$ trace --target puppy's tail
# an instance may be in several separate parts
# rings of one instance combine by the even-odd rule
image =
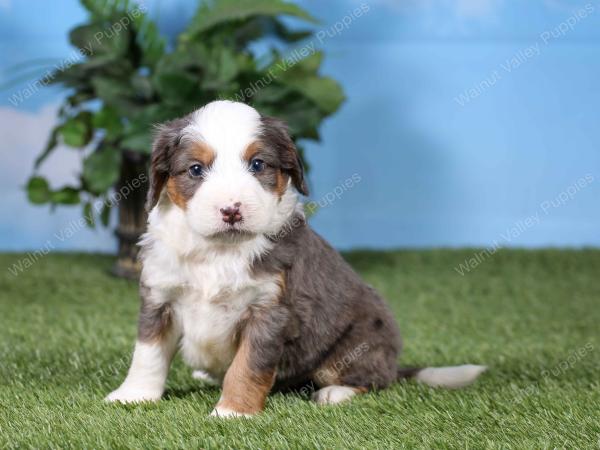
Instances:
[[[458,389],[472,384],[481,374],[487,370],[487,366],[473,365],[466,365],[443,367],[411,368],[399,368],[397,379],[412,379],[432,387],[439,387],[451,389]]]

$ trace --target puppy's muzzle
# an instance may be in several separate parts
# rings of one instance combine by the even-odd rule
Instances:
[[[241,202],[237,202],[232,206],[219,209],[222,214],[222,220],[230,225],[233,225],[238,222],[242,221],[243,217],[240,211]]]

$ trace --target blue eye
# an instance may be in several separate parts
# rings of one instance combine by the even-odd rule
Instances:
[[[250,165],[250,170],[255,173],[256,173],[260,172],[264,170],[266,165],[264,161],[260,159],[256,158],[255,158],[251,160]]]
[[[188,170],[189,175],[193,178],[197,178],[202,176],[203,174],[203,167],[199,164],[193,164]]]

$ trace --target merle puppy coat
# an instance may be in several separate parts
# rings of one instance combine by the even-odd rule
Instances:
[[[399,330],[385,302],[374,289],[364,283],[335,250],[307,226],[298,194],[308,194],[301,161],[282,121],[261,116],[256,110],[242,103],[220,101],[211,103],[185,117],[159,126],[153,148],[148,199],[148,229],[142,240],[141,306],[138,337],[129,374],[121,386],[107,397],[108,401],[126,402],[155,401],[161,397],[172,358],[178,349],[187,363],[196,369],[195,376],[222,385],[222,395],[212,414],[221,417],[249,416],[260,412],[271,389],[309,382],[318,388],[312,398],[321,405],[339,403],[367,390],[385,388],[400,378],[413,377],[432,386],[459,387],[471,383],[484,368],[472,365],[445,368],[399,369],[397,361],[401,348]]]

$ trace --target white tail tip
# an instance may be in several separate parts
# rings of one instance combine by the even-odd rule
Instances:
[[[460,365],[462,366],[440,367],[434,367],[426,368],[418,372],[414,379],[431,387],[442,387],[452,389],[462,388],[471,384],[484,372],[487,370],[487,366],[473,365]]]

